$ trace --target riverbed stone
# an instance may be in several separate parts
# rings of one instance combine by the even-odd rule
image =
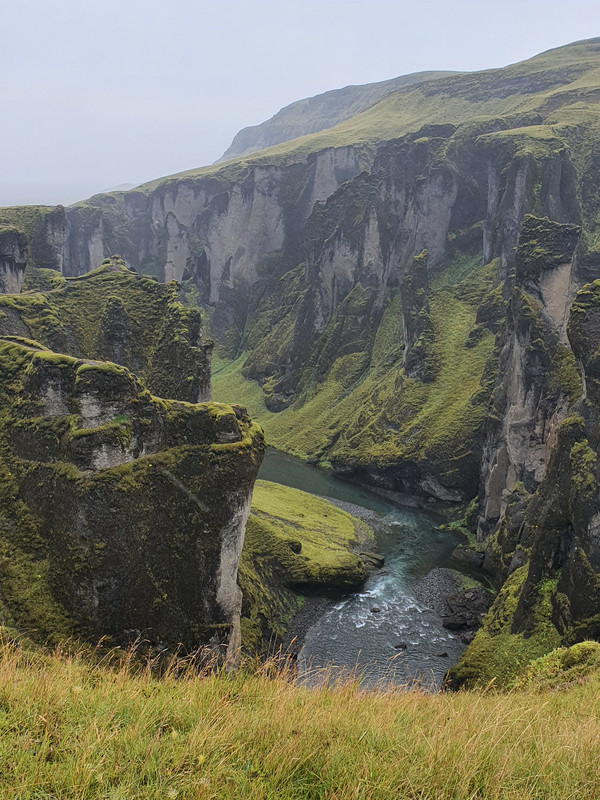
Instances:
[[[480,627],[483,617],[494,599],[492,592],[484,586],[454,570],[443,568],[435,568],[420,580],[415,587],[415,595],[419,601],[435,611],[441,618],[443,626],[459,635],[462,641],[468,643],[473,640],[474,632]]]

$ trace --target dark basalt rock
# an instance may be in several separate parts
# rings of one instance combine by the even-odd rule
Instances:
[[[471,633],[479,628],[485,615],[489,609],[494,599],[490,591],[483,587],[460,589],[446,598],[445,607],[442,613],[442,622],[445,627],[450,630]]]
[[[482,567],[484,560],[484,554],[483,550],[477,550],[467,545],[461,544],[456,547],[452,553],[452,558],[457,561],[477,567]]]
[[[455,570],[444,568],[435,568],[418,582],[415,588],[415,595],[420,602],[434,610],[440,617],[444,627],[458,633],[463,641],[470,642],[481,625],[483,618],[493,602],[494,596],[484,585],[474,585],[464,586],[465,577]]]

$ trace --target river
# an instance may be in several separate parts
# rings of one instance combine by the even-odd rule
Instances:
[[[451,552],[461,540],[460,534],[438,530],[443,517],[434,511],[393,503],[362,487],[339,479],[286,454],[269,448],[259,474],[260,478],[288,485],[318,495],[354,504],[374,512],[369,522],[376,534],[376,548],[385,558],[385,566],[370,577],[361,592],[340,598],[308,631],[297,662],[308,683],[327,668],[358,671],[364,685],[371,686],[378,683],[412,684],[417,681],[433,688],[439,687],[446,670],[458,660],[465,646],[460,639],[442,626],[439,616],[416,600],[413,592],[416,581],[435,567],[457,567],[451,560]]]

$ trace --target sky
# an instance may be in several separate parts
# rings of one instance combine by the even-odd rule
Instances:
[[[600,2],[596,0],[501,0],[269,0],[0,0],[3,30],[0,75],[3,102],[0,123],[0,205],[71,203],[102,191],[149,180],[212,163],[224,153],[239,128],[260,123],[291,102],[346,85],[374,82],[422,70],[470,71],[504,66],[572,41],[600,36]]]

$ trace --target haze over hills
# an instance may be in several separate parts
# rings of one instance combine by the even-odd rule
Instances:
[[[357,86],[349,86],[297,101],[283,108],[269,120],[258,125],[245,128],[237,133],[232,143],[219,160],[223,161],[246,155],[298,137],[317,132],[331,127],[360,113],[376,103],[383,97],[398,89],[429,80],[453,74],[449,72],[417,72],[386,81]]]
[[[417,73],[381,83],[333,91],[292,104],[261,125],[242,130],[219,162],[213,165],[190,170],[171,177],[206,175],[250,163],[287,163],[328,147],[369,145],[413,132],[428,124],[463,124],[470,121],[500,118],[498,122],[504,129],[532,128],[531,133],[538,135],[543,131],[532,130],[535,125],[544,124],[550,126],[545,132],[551,136],[553,125],[568,124],[572,115],[585,110],[581,104],[596,104],[600,88],[600,37],[553,49],[508,67],[472,73],[449,73],[427,79],[427,73]],[[312,131],[318,120],[332,119],[351,110],[355,113],[327,128]],[[347,104],[354,96],[356,89],[365,108]],[[317,121],[310,116],[305,121],[303,112],[317,115]],[[158,181],[153,181],[139,188],[154,187]],[[372,102],[379,91],[384,95],[380,100]],[[390,83],[402,86],[390,92]]]

